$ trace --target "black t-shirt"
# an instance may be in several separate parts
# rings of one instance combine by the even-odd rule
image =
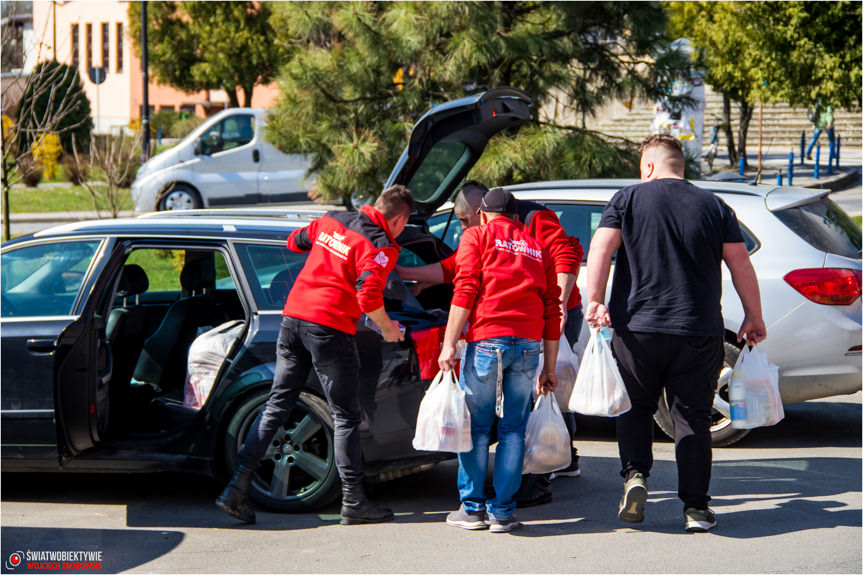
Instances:
[[[599,226],[621,229],[622,243],[617,256],[609,307],[613,328],[621,330],[695,336],[724,335],[724,328],[720,303],[722,290],[721,269],[723,243],[744,242],[734,211],[717,196],[684,180],[672,179],[659,179],[622,189],[615,194],[604,210]]]

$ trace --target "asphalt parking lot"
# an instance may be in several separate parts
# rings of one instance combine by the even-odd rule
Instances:
[[[2,550],[5,572],[29,573],[25,566],[11,569],[6,560],[17,550],[101,550],[103,572],[196,573],[311,572],[334,573],[574,573],[861,573],[861,393],[851,395],[786,406],[786,419],[775,427],[756,430],[736,446],[715,450],[711,505],[720,523],[709,535],[684,533],[681,506],[677,500],[673,444],[657,432],[656,459],[644,524],[634,526],[617,521],[616,510],[620,489],[613,422],[596,418],[578,420],[583,477],[556,479],[552,504],[518,511],[524,526],[510,534],[465,531],[445,525],[444,516],[457,506],[455,462],[447,462],[430,471],[378,485],[374,497],[397,512],[395,523],[346,527],[338,525],[338,507],[335,503],[315,513],[292,515],[259,512],[257,526],[240,525],[211,505],[222,485],[213,480],[178,474],[116,475],[6,474],[2,475]]]

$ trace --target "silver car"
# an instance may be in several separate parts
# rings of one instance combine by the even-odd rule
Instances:
[[[855,392],[861,390],[861,229],[821,190],[703,181],[694,183],[716,193],[736,211],[758,277],[768,338],[759,347],[780,369],[780,391],[785,404]],[[587,255],[591,238],[598,226],[604,206],[618,189],[638,182],[634,180],[575,180],[533,183],[508,187],[517,198],[541,203],[555,211],[568,234],[579,237]],[[736,335],[744,314],[727,269],[723,266],[723,315],[726,329],[725,366],[720,376],[714,407],[712,434],[714,446],[726,446],[739,440],[750,431],[733,429],[729,418],[728,387],[732,367],[740,350]],[[452,205],[447,203],[429,220],[430,231],[455,248],[462,230],[457,219],[451,217]],[[655,419],[665,433],[674,436],[667,404],[661,400]],[[582,272],[577,283],[584,294],[585,276]]]

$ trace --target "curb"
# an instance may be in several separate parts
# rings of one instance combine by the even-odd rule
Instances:
[[[839,176],[823,179],[825,180],[816,180],[801,187],[819,189],[827,189],[833,191],[837,191],[849,186],[855,182],[860,176],[861,172],[858,167]]]

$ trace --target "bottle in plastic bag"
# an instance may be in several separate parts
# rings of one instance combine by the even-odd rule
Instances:
[[[466,452],[472,449],[470,414],[465,401],[465,393],[457,384],[452,370],[438,372],[420,404],[415,433],[412,444],[415,449],[423,451]]]
[[[729,398],[731,405],[732,428],[745,429],[774,425],[784,418],[784,411],[778,387],[778,366],[769,363],[766,354],[760,352],[755,345],[744,347],[734,367],[729,385]]]

